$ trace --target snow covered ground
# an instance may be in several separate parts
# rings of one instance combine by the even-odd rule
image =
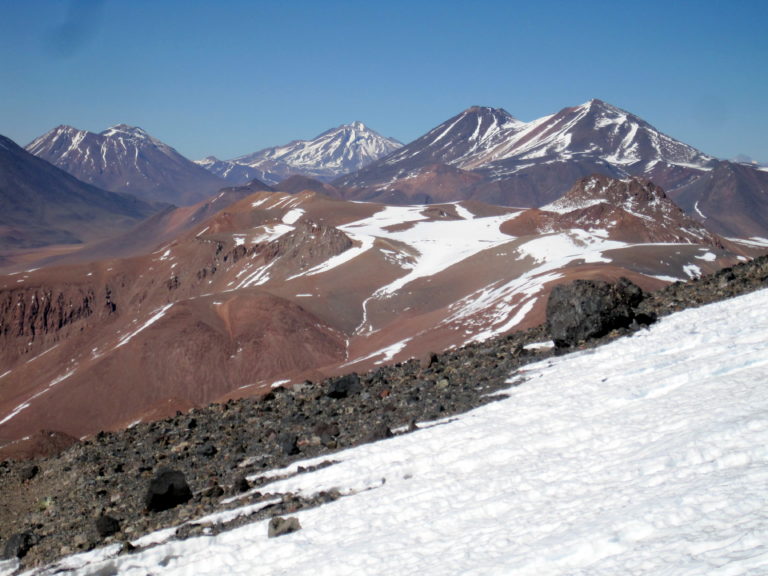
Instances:
[[[649,330],[596,349],[538,363],[510,376],[509,397],[445,422],[426,424],[419,431],[335,454],[332,466],[260,487],[262,493],[294,491],[307,494],[335,487],[347,496],[327,505],[298,513],[302,531],[268,540],[265,520],[214,536],[167,542],[138,554],[113,557],[116,547],[67,560],[81,574],[208,574],[331,575],[392,574],[637,575],[768,574],[768,289],[739,298],[664,318]]]

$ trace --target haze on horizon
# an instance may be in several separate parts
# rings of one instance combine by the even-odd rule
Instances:
[[[385,135],[407,143],[467,107],[477,105],[501,107],[525,122],[596,97],[638,115],[664,132],[711,155],[729,159],[741,155],[768,162],[767,76],[763,64],[768,52],[764,23],[768,20],[768,2],[746,0],[735,5],[714,0],[670,2],[617,3],[604,0],[520,2],[498,0],[422,2],[395,0],[385,3],[298,0],[290,3],[232,0],[226,3],[186,0],[120,2],[116,0],[29,0],[0,4],[0,133],[23,145],[61,123],[97,132],[119,123],[140,126],[194,160],[211,154],[226,159],[294,140],[311,138],[334,126],[358,120]]]

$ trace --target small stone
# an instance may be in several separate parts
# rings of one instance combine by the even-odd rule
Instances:
[[[39,467],[35,464],[23,467],[20,472],[20,478],[22,482],[29,481],[36,477],[39,472]]]
[[[279,517],[273,517],[270,521],[268,527],[268,537],[271,538],[277,537],[297,531],[301,529],[301,526],[298,518],[294,517],[285,518]]]
[[[234,483],[233,488],[236,493],[242,493],[247,491],[251,488],[250,484],[245,476],[240,476],[236,478]]]
[[[332,381],[326,394],[329,397],[335,399],[343,399],[353,395],[358,394],[362,391],[362,385],[359,376],[353,372]]]
[[[8,539],[5,545],[3,555],[3,559],[23,558],[37,542],[37,538],[32,532],[23,532],[14,534]]]
[[[373,442],[384,439],[389,438],[393,436],[391,429],[387,425],[383,423],[379,423],[372,428],[368,440],[369,442]]]
[[[282,433],[278,438],[278,444],[283,454],[289,456],[294,455],[299,453],[300,451],[297,444],[298,440],[297,435],[290,433]]]
[[[449,385],[449,380],[445,378],[443,378],[437,382],[436,387],[438,389],[444,389],[448,387]]]
[[[150,511],[159,511],[166,510],[187,502],[192,498],[192,492],[186,481],[184,474],[177,470],[164,469],[158,472],[150,482],[145,498],[145,502],[146,508]]]
[[[438,361],[437,354],[433,352],[429,352],[420,358],[419,365],[421,369],[427,369],[429,368]]]
[[[120,524],[118,520],[111,516],[107,515],[102,515],[97,518],[95,523],[97,531],[100,537],[105,538],[114,534],[120,531]]]
[[[219,450],[212,444],[208,443],[198,448],[197,453],[202,456],[207,457],[213,457]]]

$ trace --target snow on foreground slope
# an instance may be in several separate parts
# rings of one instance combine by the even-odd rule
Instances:
[[[510,377],[509,397],[438,425],[336,454],[337,464],[260,487],[261,493],[299,491],[306,494],[334,487],[349,495],[327,505],[298,513],[302,531],[269,540],[265,521],[214,536],[167,543],[134,555],[109,558],[117,547],[66,561],[82,574],[432,574],[675,574],[768,574],[768,290],[763,291],[667,317],[648,330],[595,349],[530,365]],[[293,464],[288,472],[322,459]]]

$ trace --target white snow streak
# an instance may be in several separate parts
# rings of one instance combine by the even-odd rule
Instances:
[[[163,317],[166,311],[173,306],[173,302],[164,306],[156,310],[152,317],[151,317],[141,326],[135,330],[121,337],[115,348],[118,348],[128,343],[131,339]]]

